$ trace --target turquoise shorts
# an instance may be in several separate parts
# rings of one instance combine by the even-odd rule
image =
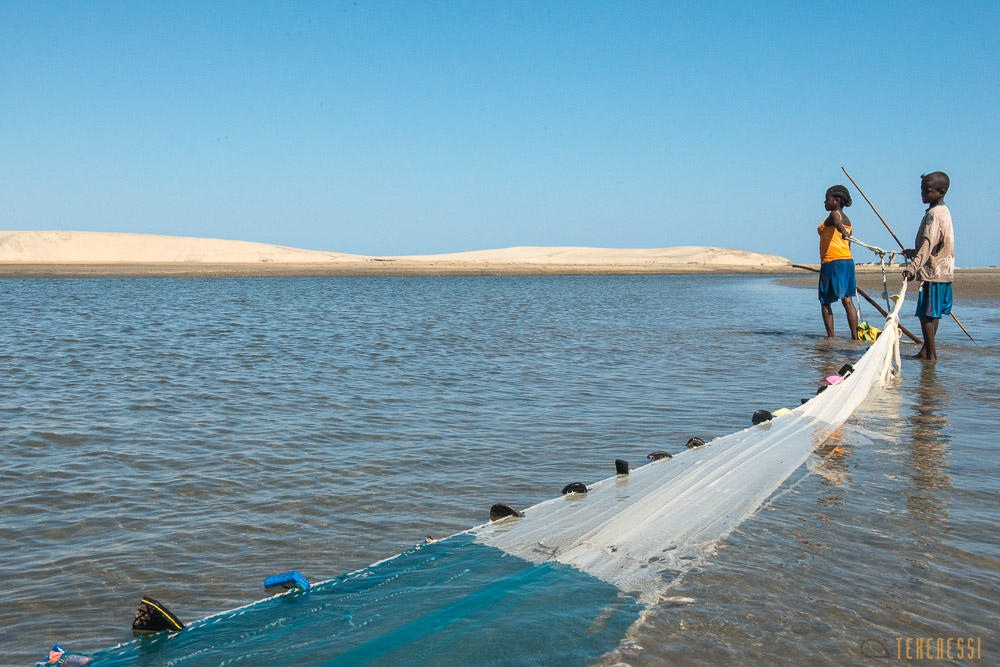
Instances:
[[[924,282],[919,292],[915,314],[919,317],[926,317],[938,319],[951,313],[952,303],[952,283]]]
[[[818,289],[819,301],[824,304],[830,304],[849,297],[854,297],[856,293],[855,265],[853,259],[841,259],[831,261],[821,265]]]

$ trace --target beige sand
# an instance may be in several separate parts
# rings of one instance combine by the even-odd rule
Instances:
[[[306,250],[249,242],[151,235],[58,231],[0,232],[0,277],[59,276],[303,276],[346,275],[509,275],[651,273],[796,273],[787,258],[732,249],[687,246],[655,249],[617,249],[566,247],[521,247],[436,255],[376,257]]]
[[[139,234],[60,231],[0,231],[0,262],[93,263],[162,263],[185,262],[220,264],[268,262],[321,263],[363,260],[360,256],[331,252],[319,252],[251,242]]]
[[[574,247],[535,247],[528,246],[438,255],[406,256],[397,259],[416,261],[485,262],[513,264],[580,265],[611,264],[615,265],[680,264],[787,267],[791,264],[788,259],[772,255],[722,248],[686,246],[654,249],[617,249]]]

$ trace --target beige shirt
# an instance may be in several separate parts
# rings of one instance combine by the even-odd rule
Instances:
[[[954,268],[954,236],[951,216],[949,211],[945,205],[941,204],[927,210],[918,230],[915,242],[916,255],[911,265],[917,279],[923,281],[947,283],[953,282]]]

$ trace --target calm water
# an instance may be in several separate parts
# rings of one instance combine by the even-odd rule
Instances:
[[[594,482],[613,473],[615,457],[641,464],[653,449],[679,450],[693,434],[707,439],[746,427],[753,409],[795,406],[843,363],[861,356],[863,344],[824,340],[815,295],[759,277],[616,277],[0,280],[0,557],[0,664],[33,664],[55,643],[87,653],[130,639],[130,623],[142,594],[162,600],[185,622],[258,600],[265,576],[295,568],[314,581],[352,571],[421,543],[484,522],[494,501],[525,507],[551,497],[570,481]],[[871,399],[830,447],[724,544],[711,562],[683,577],[671,594],[694,601],[652,608],[640,625],[605,623],[601,642],[564,644],[573,664],[623,659],[633,665],[755,663],[869,664],[882,645],[896,658],[897,637],[981,637],[981,660],[994,665],[1000,654],[1000,534],[996,526],[1000,458],[995,451],[1000,379],[1000,320],[992,302],[962,300],[955,309],[982,346],[975,348],[953,324],[941,323],[939,362],[905,361],[902,379]],[[541,593],[520,620],[552,629],[595,622],[567,600],[554,621]],[[453,638],[426,662],[487,662],[496,655],[473,652]],[[527,640],[513,661],[531,664],[537,647]],[[318,664],[334,655],[300,658],[295,664]]]

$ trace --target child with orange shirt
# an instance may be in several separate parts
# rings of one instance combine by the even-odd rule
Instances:
[[[820,250],[821,266],[818,290],[824,324],[828,338],[834,338],[834,317],[831,304],[840,299],[845,309],[852,339],[856,340],[858,316],[853,301],[856,291],[855,265],[847,238],[851,233],[852,227],[850,220],[843,212],[843,208],[852,205],[851,197],[846,187],[842,185],[835,185],[828,189],[825,196],[825,209],[831,213],[817,229],[820,239]]]

